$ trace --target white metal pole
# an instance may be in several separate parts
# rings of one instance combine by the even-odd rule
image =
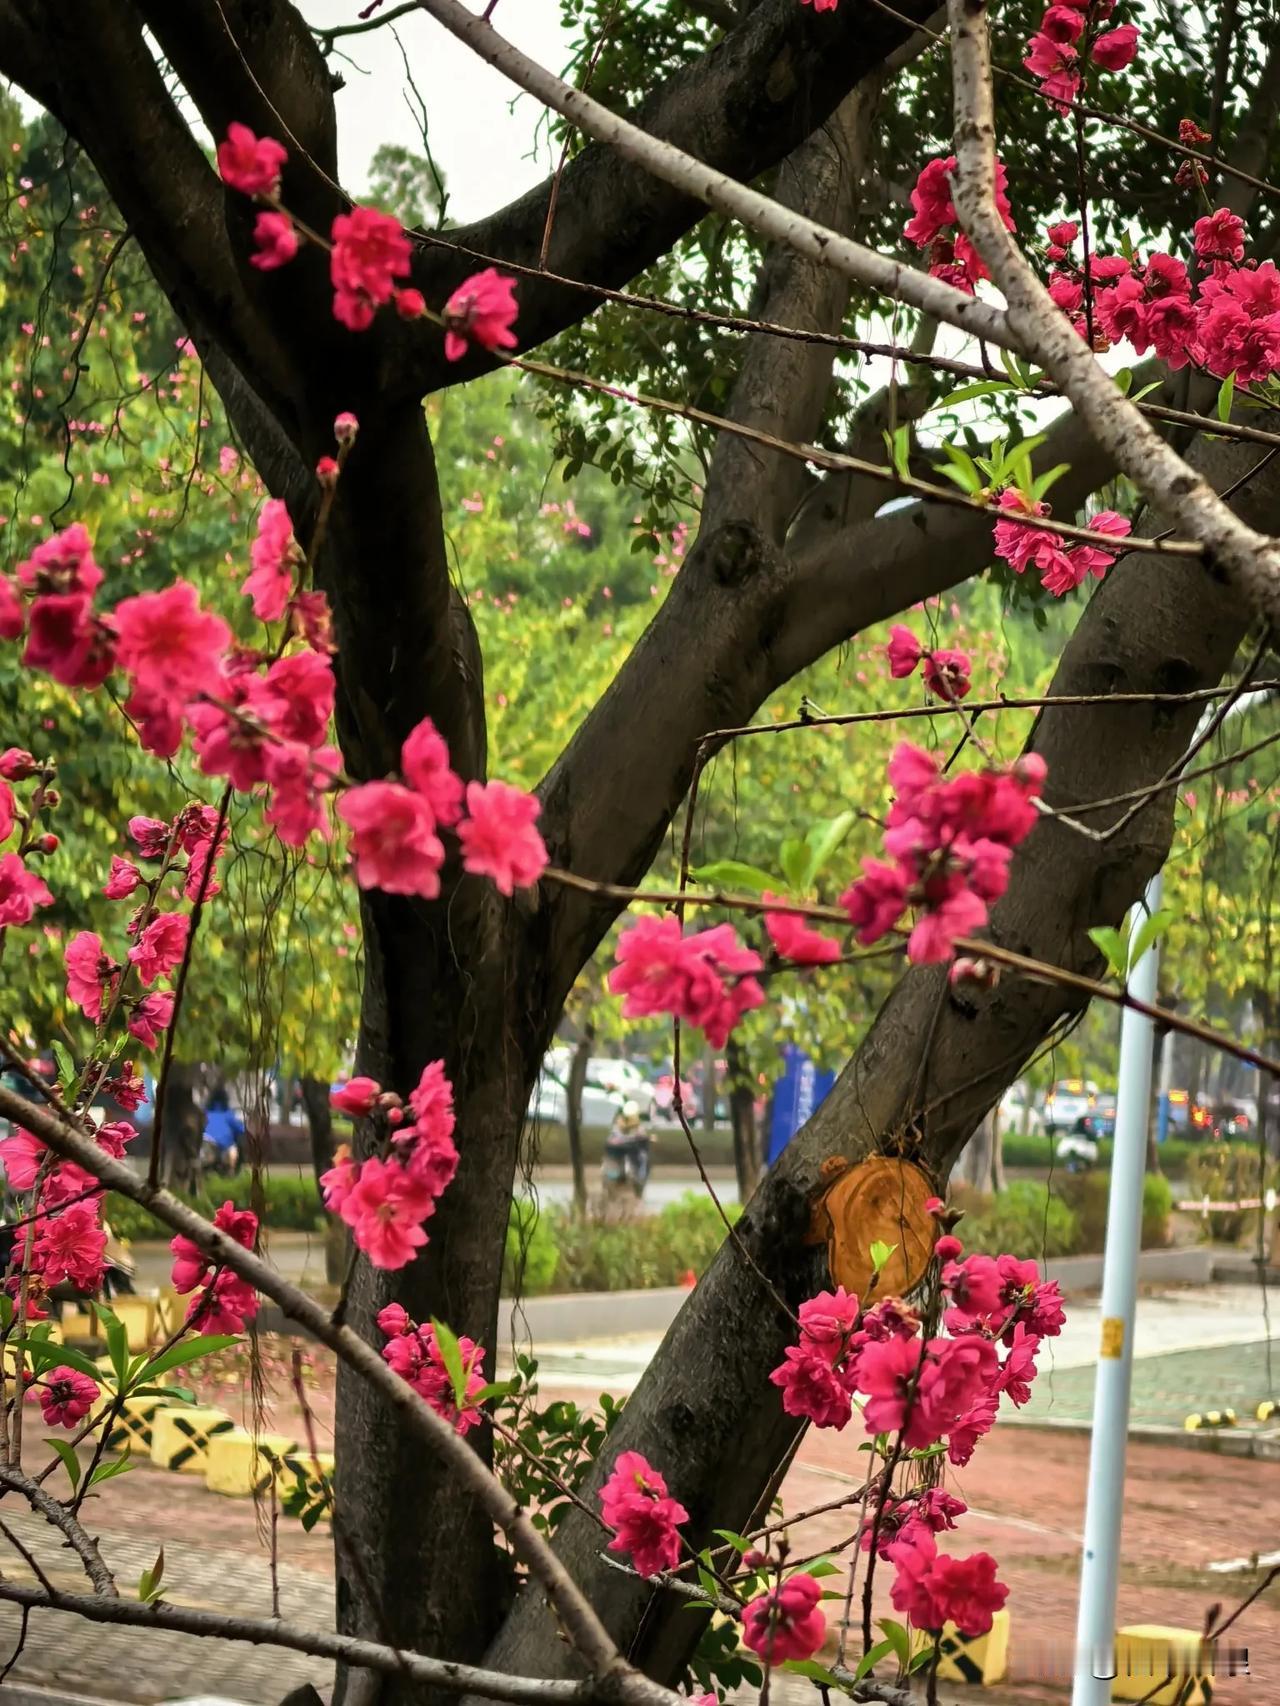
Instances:
[[[1150,1113],[1153,1024],[1149,1018],[1126,1007],[1122,1019],[1116,1117],[1103,1269],[1101,1339],[1095,1389],[1072,1706],[1109,1706],[1113,1676],[1116,1607],[1146,1151]],[[1147,1003],[1155,1001],[1159,951],[1153,944],[1129,973],[1129,992]],[[1146,888],[1146,912],[1153,915],[1161,906],[1162,878],[1158,872]]]

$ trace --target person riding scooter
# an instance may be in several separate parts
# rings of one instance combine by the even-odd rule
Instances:
[[[622,1104],[606,1137],[603,1173],[606,1190],[615,1190],[629,1183],[637,1198],[642,1196],[649,1175],[652,1135],[643,1125],[638,1104],[632,1099]]]

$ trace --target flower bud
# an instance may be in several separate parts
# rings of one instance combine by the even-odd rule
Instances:
[[[315,472],[318,481],[322,487],[329,488],[336,485],[339,472],[339,466],[335,458],[325,456],[320,458],[316,465]]]
[[[349,411],[343,411],[334,420],[334,433],[337,443],[341,446],[349,446],[355,441],[359,428],[359,423],[357,417]]]
[[[19,781],[28,779],[39,771],[40,767],[31,753],[16,747],[10,747],[0,755],[0,776],[9,781]]]

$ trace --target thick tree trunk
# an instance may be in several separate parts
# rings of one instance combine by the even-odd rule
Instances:
[[[584,1025],[582,1035],[574,1050],[567,1084],[566,1131],[573,1177],[573,1198],[574,1212],[580,1216],[584,1215],[587,1207],[587,1189],[582,1140],[582,1105],[587,1069],[595,1036],[595,1025],[588,1020]]]
[[[318,1185],[321,1177],[333,1164],[334,1150],[332,1111],[329,1098],[330,1086],[322,1080],[304,1076],[301,1081],[302,1100],[308,1123],[313,1171]],[[341,1282],[346,1265],[349,1240],[344,1223],[334,1214],[325,1216],[325,1278],[331,1285]]]
[[[729,1105],[733,1136],[734,1158],[739,1200],[744,1206],[750,1199],[758,1185],[761,1169],[760,1145],[755,1116],[754,1097],[747,1058],[742,1045],[734,1036],[728,1040],[726,1056],[729,1085]]]

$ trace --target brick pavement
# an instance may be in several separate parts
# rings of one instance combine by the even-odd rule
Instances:
[[[1065,1700],[1066,1682],[1048,1688],[1031,1680],[1037,1663],[1063,1665],[1074,1631],[1075,1589],[1089,1443],[1087,1434],[998,1427],[964,1471],[949,1471],[947,1481],[972,1507],[959,1533],[948,1538],[960,1552],[986,1548],[996,1556],[1011,1593],[1013,1670],[1010,1685],[979,1697],[988,1706]],[[1198,1630],[1212,1602],[1235,1603],[1258,1578],[1213,1573],[1208,1565],[1280,1545],[1280,1464],[1227,1459],[1172,1446],[1132,1444],[1129,1454],[1120,1609],[1121,1622],[1168,1622]],[[142,1465],[94,1493],[92,1525],[123,1585],[133,1583],[164,1542],[167,1591],[183,1603],[216,1605],[267,1616],[270,1606],[269,1567],[253,1504],[207,1493],[201,1482]],[[196,1691],[271,1706],[301,1680],[326,1683],[328,1667],[298,1655],[167,1635],[140,1640],[130,1631],[110,1631],[47,1613],[33,1619],[30,1641],[14,1677],[144,1703]],[[323,1529],[305,1536],[295,1522],[282,1520],[278,1530],[283,1613],[317,1627],[330,1626],[332,1545]],[[810,1433],[782,1490],[785,1508],[793,1512],[836,1499],[866,1463],[853,1427],[842,1435]],[[1240,1622],[1240,1635],[1251,1649],[1253,1680],[1223,1681],[1216,1698],[1225,1706],[1280,1700],[1280,1588],[1277,1583]],[[249,1402],[242,1368],[231,1359],[201,1384],[201,1393],[247,1421]],[[15,1512],[22,1536],[69,1586],[75,1573],[42,1522]],[[332,1417],[331,1369],[319,1359],[307,1395],[322,1446],[327,1444]],[[300,1425],[283,1358],[269,1365],[276,1400],[271,1425],[295,1432]],[[836,1545],[850,1526],[828,1516],[811,1524],[813,1548]],[[16,1634],[16,1616],[0,1606],[0,1654]],[[880,1582],[876,1614],[891,1610]],[[776,1696],[801,1699],[789,1680]]]

